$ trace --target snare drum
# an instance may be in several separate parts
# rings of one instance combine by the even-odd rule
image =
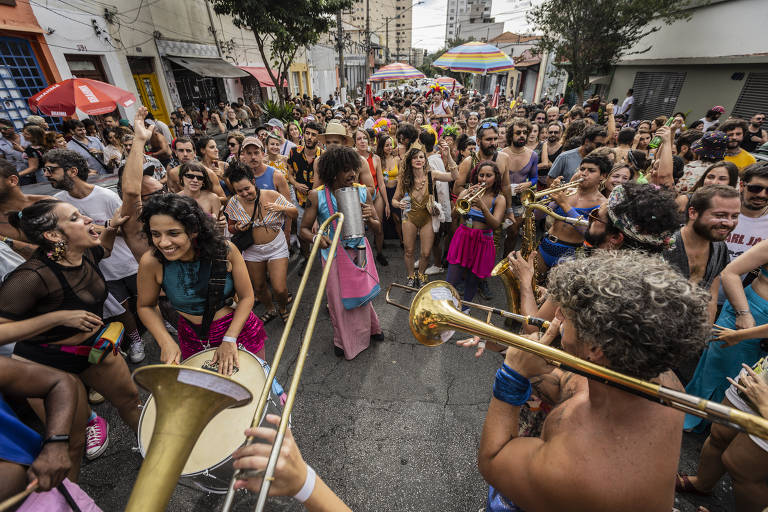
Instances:
[[[215,416],[207,425],[198,439],[182,471],[181,477],[192,479],[193,484],[207,492],[225,494],[234,471],[230,455],[245,442],[244,430],[250,426],[258,404],[258,398],[261,394],[268,375],[268,367],[265,361],[241,348],[238,352],[239,366],[231,378],[249,389],[255,398],[250,403],[242,407],[226,409]],[[143,407],[138,430],[138,442],[141,453],[144,457],[151,440],[156,417],[156,406],[151,395]],[[216,349],[208,349],[197,353],[183,361],[181,365],[217,371],[211,363]]]

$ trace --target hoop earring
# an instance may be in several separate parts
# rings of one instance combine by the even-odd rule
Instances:
[[[62,240],[58,240],[60,241],[55,242],[53,247],[51,251],[47,253],[48,258],[54,261],[58,261],[62,259],[66,250],[66,242]]]

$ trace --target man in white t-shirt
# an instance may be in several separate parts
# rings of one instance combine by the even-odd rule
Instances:
[[[618,111],[616,114],[623,114],[628,121],[630,118],[632,109],[634,101],[633,93],[633,89],[630,88],[627,92],[627,95]]]
[[[62,191],[53,195],[58,199],[69,203],[76,207],[85,215],[91,218],[97,226],[106,226],[123,204],[120,198],[114,191],[87,183],[88,167],[85,159],[75,151],[57,149],[46,152],[44,174],[54,188]],[[128,351],[131,362],[136,363],[144,359],[144,346],[138,332],[134,311],[130,309],[129,300],[137,295],[136,284],[138,264],[123,238],[118,236],[115,240],[111,255],[100,262],[99,267],[107,283],[108,290],[125,309],[124,313],[116,317],[125,327],[127,338],[131,345]]]

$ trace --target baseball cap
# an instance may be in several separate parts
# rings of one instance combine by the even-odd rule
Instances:
[[[721,113],[725,113],[725,108],[721,106],[715,106],[710,110]]]
[[[705,133],[702,138],[692,144],[690,149],[696,154],[709,159],[718,160],[722,160],[725,154],[728,139],[726,133],[721,131],[711,131]]]
[[[278,119],[274,118],[272,118],[268,120],[267,125],[274,127],[277,127],[284,131],[285,128],[283,122]]]
[[[247,146],[252,145],[256,146],[263,151],[264,147],[263,144],[259,138],[254,136],[245,137],[240,147],[244,150]]]

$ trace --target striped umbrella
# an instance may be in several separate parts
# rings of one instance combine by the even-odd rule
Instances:
[[[399,80],[418,79],[425,78],[425,75],[415,68],[405,63],[396,62],[379,68],[375,73],[370,76],[369,81],[390,81]]]
[[[451,49],[431,64],[431,65],[456,72],[467,72],[481,74],[504,72],[514,69],[514,63],[510,57],[493,45],[477,41],[473,41]]]
[[[462,89],[463,85],[455,79],[451,77],[441,76],[434,81],[439,85],[445,88],[450,91],[454,89]]]

